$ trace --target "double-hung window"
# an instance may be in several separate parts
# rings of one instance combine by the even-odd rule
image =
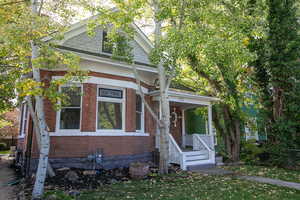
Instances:
[[[107,130],[105,131],[112,130],[110,131],[117,130],[123,130],[124,128],[124,93],[123,89],[114,89],[102,87],[98,87],[97,108],[98,108],[97,115],[97,129],[100,130]]]
[[[138,94],[136,94],[136,131],[139,132],[143,132],[144,130],[144,110],[142,100],[140,95]]]
[[[60,111],[59,120],[59,129],[80,129],[81,109],[81,88],[80,86],[72,87],[63,86],[60,91],[68,97],[66,103],[63,103]]]

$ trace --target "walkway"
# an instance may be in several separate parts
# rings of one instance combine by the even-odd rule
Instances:
[[[287,187],[300,190],[300,184],[298,183],[284,181],[276,179],[267,178],[263,177],[251,176],[238,176],[238,178],[245,179],[245,180],[254,181],[262,183],[266,183],[275,185],[280,186]]]
[[[196,172],[204,174],[215,175],[233,175],[234,177],[250,181],[253,181],[263,183],[271,184],[279,186],[286,187],[294,189],[300,190],[300,183],[289,182],[276,179],[267,178],[263,177],[253,176],[246,176],[236,175],[236,173],[232,171],[228,170],[225,170],[221,168],[212,168],[208,169],[194,170],[194,172]]]
[[[14,179],[14,171],[10,168],[9,167],[9,161],[6,155],[5,156],[1,155],[0,156],[0,200],[10,200],[15,199],[15,195],[12,186],[8,186],[5,184]]]

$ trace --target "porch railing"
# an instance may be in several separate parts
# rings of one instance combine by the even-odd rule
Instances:
[[[208,158],[210,162],[215,163],[215,153],[213,145],[214,145],[213,136],[205,135],[201,136],[200,134],[194,134],[192,135],[193,139],[193,150],[200,151],[206,151],[208,154]]]
[[[184,156],[182,151],[175,140],[171,134],[169,134],[169,163],[175,163],[180,165],[182,169],[186,170],[186,167],[184,163]]]

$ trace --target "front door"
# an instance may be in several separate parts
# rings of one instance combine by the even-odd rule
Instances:
[[[170,122],[170,131],[175,140],[180,147],[182,144],[182,112],[181,108],[177,106],[171,105],[170,108],[170,113],[171,117]]]

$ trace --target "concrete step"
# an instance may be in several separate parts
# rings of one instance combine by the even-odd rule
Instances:
[[[195,165],[188,165],[187,168],[188,171],[193,171],[207,169],[211,169],[216,167],[215,164],[197,164]]]

